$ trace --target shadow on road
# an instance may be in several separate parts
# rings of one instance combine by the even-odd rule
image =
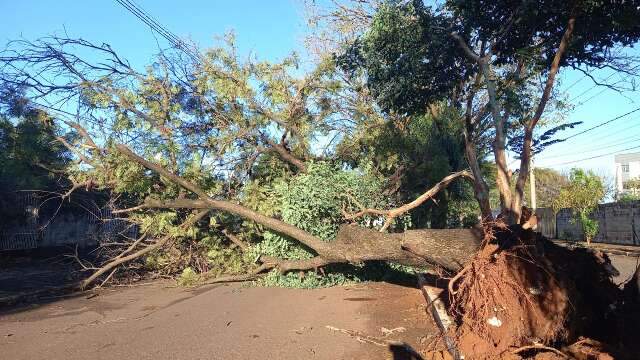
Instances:
[[[405,343],[396,345],[395,344],[389,345],[389,351],[391,352],[393,360],[424,360],[424,358],[415,350],[409,345]]]

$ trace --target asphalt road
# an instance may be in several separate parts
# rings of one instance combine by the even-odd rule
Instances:
[[[418,351],[437,335],[437,329],[425,310],[425,302],[419,290],[385,283],[372,283],[313,290],[298,290],[278,288],[244,287],[240,285],[210,286],[191,291],[173,287],[165,282],[142,286],[104,290],[94,297],[86,295],[52,302],[32,308],[20,308],[0,315],[0,359],[66,359],[284,359],[394,359],[386,342],[390,340],[405,342]],[[362,336],[371,336],[378,345],[366,341]]]

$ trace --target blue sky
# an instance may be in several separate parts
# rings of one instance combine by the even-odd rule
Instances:
[[[304,53],[302,40],[306,31],[301,0],[242,1],[202,0],[166,1],[136,0],[138,4],[167,28],[178,36],[191,39],[204,47],[214,45],[217,37],[231,30],[235,30],[238,47],[242,54],[255,53],[259,58],[271,60],[279,59],[294,51]],[[161,46],[167,46],[161,37],[153,35],[148,27],[113,0],[74,1],[70,0],[46,1],[42,0],[0,1],[0,12],[4,15],[0,27],[0,43],[20,37],[33,39],[66,30],[71,37],[76,36],[97,42],[108,42],[122,55],[127,58],[136,66],[143,66],[150,61],[157,50],[157,40]],[[613,155],[568,164],[564,163],[640,146],[640,111],[632,115],[552,147],[538,156],[536,163],[540,166],[549,166],[562,171],[578,166],[592,169],[601,174],[613,175]],[[561,88],[566,88],[575,83],[567,92],[569,99],[575,99],[576,109],[568,116],[568,121],[584,121],[581,127],[561,134],[567,136],[620,115],[640,106],[640,93],[630,92],[623,95],[594,86],[592,82],[586,78],[574,83],[584,76],[574,71],[566,70],[561,73]],[[617,79],[619,75],[610,76],[612,72],[604,70],[593,74],[596,78],[612,80]]]

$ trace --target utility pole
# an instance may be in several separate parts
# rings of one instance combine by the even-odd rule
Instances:
[[[533,156],[531,159],[529,172],[530,188],[530,204],[531,208],[535,211],[537,207],[536,190],[536,185],[534,167],[534,161]]]

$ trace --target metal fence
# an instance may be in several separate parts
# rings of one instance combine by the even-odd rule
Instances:
[[[86,201],[78,206],[72,206],[67,203],[60,203],[60,199],[54,199],[44,196],[37,192],[28,192],[22,191],[6,195],[12,208],[12,212],[20,221],[9,223],[5,222],[0,232],[0,250],[21,250],[72,245],[82,247],[96,246],[100,241],[111,240],[120,236],[135,237],[138,231],[138,227],[123,219],[119,219],[113,215],[110,206],[99,207],[95,202]]]

